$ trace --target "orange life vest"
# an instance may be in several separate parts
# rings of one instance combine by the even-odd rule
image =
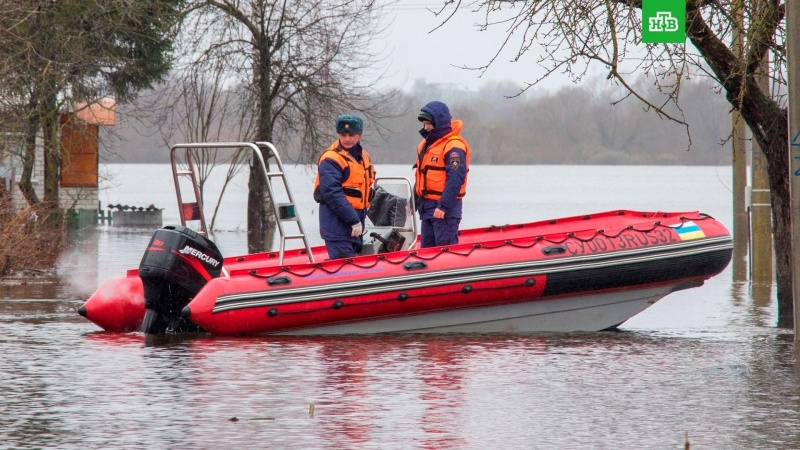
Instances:
[[[319,159],[318,164],[326,159],[330,159],[336,162],[342,169],[349,168],[349,177],[343,182],[342,187],[346,198],[355,210],[368,209],[370,205],[370,199],[375,176],[375,171],[367,151],[362,149],[362,163],[360,163],[351,156],[347,150],[341,148],[337,140],[326,150],[322,154]],[[319,190],[319,173],[317,173],[314,185],[314,197],[319,203],[323,203]]]
[[[464,122],[455,119],[451,122],[452,132],[435,142],[425,151],[425,138],[420,143],[417,150],[418,156],[416,171],[416,196],[433,200],[440,200],[446,184],[446,164],[447,152],[454,147],[463,148],[466,156],[465,164],[468,172],[470,160],[470,148],[468,144],[459,134]],[[457,198],[461,199],[466,195],[467,176],[460,188]]]

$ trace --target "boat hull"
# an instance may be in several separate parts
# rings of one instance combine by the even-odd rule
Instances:
[[[99,326],[105,331],[122,333],[127,332],[139,331],[145,314],[145,301],[142,281],[136,274],[136,270],[126,276],[113,279],[106,282],[98,288],[95,292],[78,310],[79,314]]]
[[[403,333],[515,333],[601,331],[614,328],[648,308],[667,295],[678,290],[699,286],[701,283],[692,283],[565,298],[542,300],[506,305],[443,311],[425,314],[351,323],[336,324],[274,333],[280,335],[325,335]]]
[[[287,252],[283,265],[276,261],[274,252],[225,258],[223,275],[208,280],[179,313],[182,319],[216,335],[301,335],[402,333],[512,333],[598,331],[616,327],[674,291],[699,286],[726,268],[732,257],[732,241],[726,228],[710,217],[697,213],[648,213],[629,211],[617,211],[525,224],[467,230],[460,233],[460,243],[449,247],[417,248],[383,254],[311,263],[302,250]],[[92,305],[97,295],[85,303],[86,317],[109,331],[129,331],[132,325],[118,326],[119,320],[100,320]],[[128,307],[130,323],[144,317],[144,300],[139,309]],[[130,271],[126,283],[141,290],[136,271]],[[323,260],[324,247],[313,248],[316,260]],[[118,301],[134,302],[129,297],[141,297],[138,292]]]

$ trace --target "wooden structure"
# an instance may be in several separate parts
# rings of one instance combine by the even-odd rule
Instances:
[[[110,126],[115,124],[115,100],[106,98],[91,104],[78,104],[74,111],[61,114],[60,120],[60,136],[62,156],[60,171],[60,206],[77,214],[82,227],[97,223],[99,204],[98,200],[99,132],[101,126]],[[18,187],[22,170],[21,156],[22,150],[19,138],[24,132],[24,125],[18,119],[8,118],[1,122],[4,134],[12,138],[2,143],[4,152],[0,157],[0,179],[4,188],[3,197],[18,209],[27,205]],[[44,151],[41,131],[36,138],[36,149],[33,175],[31,181],[36,195],[42,199],[44,194]]]

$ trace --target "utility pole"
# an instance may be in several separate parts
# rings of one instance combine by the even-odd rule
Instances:
[[[752,184],[750,201],[751,233],[750,251],[751,283],[761,285],[771,285],[773,281],[773,266],[772,215],[767,168],[767,162],[762,150],[755,139],[752,139],[752,148],[751,176]],[[757,77],[758,83],[762,91],[766,94],[770,93],[768,74],[768,65],[769,59],[766,54],[758,70]]]
[[[792,223],[792,260],[794,333],[795,341],[800,341],[800,277],[800,215],[800,134],[800,6],[797,0],[785,2],[786,8],[787,69],[788,79],[789,138],[790,176],[791,209]]]
[[[746,257],[750,232],[746,202],[747,198],[746,192],[747,188],[747,163],[745,141],[745,124],[738,110],[734,110],[731,115],[732,127],[732,159],[733,201],[733,241],[734,245],[733,258],[733,269],[734,279],[738,281],[744,281],[747,277]],[[736,23],[733,32],[733,40],[732,45],[734,54],[741,63],[743,56],[743,9],[742,0],[734,0],[732,10]],[[744,67],[739,67],[742,72]]]

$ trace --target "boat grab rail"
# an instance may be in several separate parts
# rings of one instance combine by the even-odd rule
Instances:
[[[178,202],[179,214],[182,226],[186,226],[187,216],[187,211],[184,206],[189,205],[192,213],[191,220],[200,220],[200,234],[207,237],[208,233],[206,222],[201,200],[199,183],[195,174],[195,167],[191,150],[196,149],[228,149],[237,150],[249,148],[258,162],[265,180],[268,193],[276,219],[276,224],[280,237],[279,264],[283,265],[285,250],[285,240],[290,239],[302,239],[310,264],[315,262],[299,214],[289,220],[296,222],[300,233],[287,236],[283,226],[281,215],[280,206],[287,206],[276,201],[271,179],[277,177],[281,178],[290,205],[294,207],[295,203],[288,183],[285,177],[285,173],[282,162],[276,148],[272,143],[261,141],[255,142],[221,142],[183,143],[175,144],[170,147],[170,157]],[[188,176],[192,184],[196,201],[192,203],[183,203],[179,180],[179,176]],[[176,152],[180,149],[185,150],[185,158],[188,170],[178,171],[178,161]],[[268,172],[266,161],[274,160],[278,168],[278,172]],[[265,162],[264,153],[268,156]]]

